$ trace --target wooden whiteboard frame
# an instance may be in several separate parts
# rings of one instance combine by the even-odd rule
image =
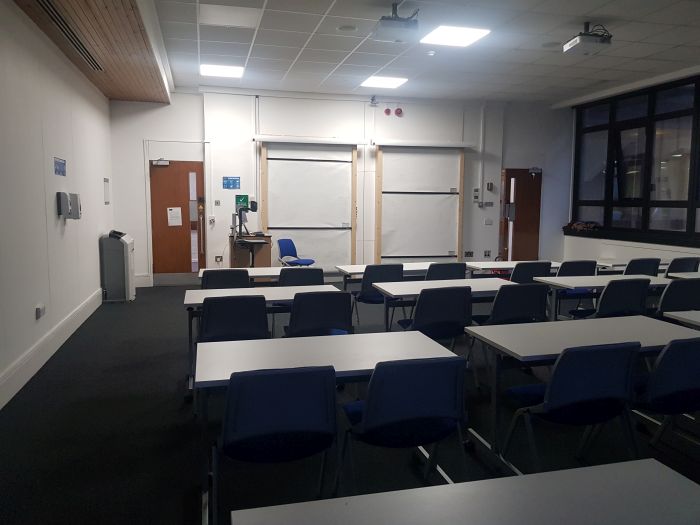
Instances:
[[[375,247],[374,260],[377,265],[381,263],[382,232],[383,166],[383,153],[382,146],[376,145],[375,196]],[[465,164],[465,152],[464,148],[454,147],[448,149],[454,149],[458,150],[459,160],[458,177],[459,175],[458,200],[457,235],[456,257],[459,262],[464,261],[463,252],[463,232],[464,210],[464,186]],[[400,145],[391,147],[411,148],[415,146]]]
[[[357,251],[356,247],[357,231],[357,166],[358,158],[357,145],[353,145],[351,152],[351,207],[350,211],[351,215],[350,220],[351,245],[350,249],[351,259],[351,264],[355,264]],[[268,149],[266,142],[261,142],[261,166],[260,170],[261,190],[261,196],[260,200],[261,208],[260,217],[262,230],[267,234],[269,223],[269,214],[268,210],[269,196],[268,192],[269,188],[269,182]],[[325,144],[322,142],[302,142],[298,144]],[[313,162],[313,158],[308,160]]]

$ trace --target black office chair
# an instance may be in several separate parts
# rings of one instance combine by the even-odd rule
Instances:
[[[533,283],[533,277],[546,277],[550,275],[551,271],[551,262],[547,261],[529,261],[527,262],[520,262],[516,264],[511,275],[510,280],[513,282],[521,284],[526,284]]]
[[[434,263],[430,264],[426,273],[425,277],[425,281],[436,280],[464,279],[466,275],[466,263],[452,262],[450,263]]]
[[[561,263],[556,275],[558,277],[591,276],[596,275],[597,267],[597,261],[593,260],[575,260],[571,261],[565,261]],[[578,300],[576,308],[580,308],[582,300],[595,298],[597,294],[593,290],[585,289],[565,289],[557,291],[559,300]],[[559,311],[559,304],[552,306]]]
[[[198,340],[200,342],[228,341],[262,339],[269,338],[265,298],[261,296],[238,296],[234,297],[213,297],[205,298],[203,302],[201,323]]]
[[[471,324],[472,307],[471,302],[471,287],[447,287],[443,288],[424,289],[420,292],[412,319],[402,319],[397,323],[405,329],[417,330],[434,340],[442,340],[451,339],[451,348],[454,348],[455,341],[458,336],[464,336],[464,327]]]
[[[675,258],[670,262],[664,276],[668,279],[671,273],[682,273],[697,272],[700,264],[700,257],[684,257],[680,258]]]
[[[335,398],[336,375],[332,366],[272,370],[262,370],[234,373],[230,376],[220,439],[212,449],[212,500],[209,505],[213,513],[212,522],[218,525],[220,456],[251,463],[278,463],[299,460],[323,453],[317,487],[317,497],[321,497],[327,452],[337,437]]]
[[[495,297],[490,315],[473,315],[473,320],[480,325],[514,324],[547,321],[546,309],[548,290],[547,284],[533,283],[531,284],[515,284],[502,286],[498,291]]]
[[[374,283],[385,282],[399,282],[403,280],[403,264],[376,264],[374,265],[367,265],[364,272],[359,291],[352,291],[353,300],[352,307],[357,317],[357,322],[359,325],[359,309],[357,303],[376,304],[384,304],[384,297],[373,285]]]
[[[656,313],[658,317],[663,318],[664,312],[674,312],[692,310],[700,310],[700,278],[692,278],[694,279],[673,280],[666,286],[661,296]]]
[[[523,417],[525,423],[535,470],[541,470],[531,422],[532,416],[554,423],[587,427],[580,442],[576,457],[582,457],[592,438],[603,423],[619,417],[633,456],[637,457],[637,448],[632,428],[629,406],[632,396],[632,369],[640,348],[640,342],[629,342],[616,344],[578,347],[565,349],[555,363],[549,383],[511,387],[507,394],[523,407],[515,412],[505,439],[502,454],[506,456],[518,418]]]
[[[338,291],[336,292],[315,292],[297,293],[293,300],[289,325],[284,328],[287,337],[298,337],[347,334],[353,332],[351,305],[351,297],[348,292]]]
[[[647,313],[646,306],[646,299],[649,291],[650,279],[620,279],[610,281],[603,291],[598,301],[596,309],[577,309],[569,311],[574,318],[580,319],[592,316],[597,318],[629,316],[634,315],[643,315]]]
[[[660,263],[660,258],[638,258],[630,260],[625,269],[623,275],[647,275],[657,277]]]
[[[299,286],[322,285],[324,284],[323,268],[303,267],[286,267],[281,269],[278,281],[278,286]]]
[[[247,270],[243,269],[223,269],[219,270],[205,270],[202,276],[201,289],[221,289],[246,288],[251,286],[250,279]]]

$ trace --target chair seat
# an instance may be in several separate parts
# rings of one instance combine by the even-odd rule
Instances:
[[[404,448],[433,443],[441,440],[455,432],[458,427],[458,421],[450,418],[419,418],[387,424],[368,432],[362,431],[361,424],[366,404],[363,399],[346,404],[342,407],[352,427],[353,435],[359,440],[373,445],[391,448]]]
[[[530,384],[512,387],[505,392],[508,398],[516,402],[519,407],[524,407],[537,405],[543,403],[547,385],[544,383],[538,383],[536,384]]]
[[[573,289],[568,289],[560,290],[559,295],[560,299],[575,299],[594,298],[598,295],[593,290],[584,288],[577,288]]]
[[[372,295],[364,295],[359,291],[353,291],[352,294],[355,298],[356,301],[369,304],[384,304],[384,298],[380,293],[376,296]]]
[[[478,325],[482,325],[489,319],[490,315],[486,314],[473,314],[472,317],[472,321]]]
[[[407,330],[411,327],[413,323],[413,319],[401,319],[396,322],[405,330]]]
[[[298,460],[311,456],[331,446],[335,438],[333,434],[321,432],[289,432],[285,433],[252,436],[223,447],[223,451],[226,456],[238,460],[259,463],[271,463]]]
[[[315,260],[312,259],[299,258],[295,259],[285,260],[285,263],[290,266],[309,266],[314,264]]]
[[[590,316],[595,314],[597,310],[593,309],[574,309],[569,311],[570,315],[575,318],[578,319],[582,319]]]

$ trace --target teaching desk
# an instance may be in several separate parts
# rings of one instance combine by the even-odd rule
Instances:
[[[520,477],[508,477],[291,504],[231,511],[231,523],[238,525],[345,525],[368,524],[397,525],[451,524],[476,525],[660,525],[697,525],[700,521],[700,485],[653,459],[626,462],[532,474]]]
[[[556,320],[560,293],[561,290],[572,290],[576,289],[598,291],[604,289],[612,280],[639,279],[650,279],[650,287],[665,287],[671,280],[661,277],[654,277],[646,275],[596,275],[594,276],[550,277],[535,277],[533,281],[549,285],[553,292],[552,303],[550,310],[550,320]]]
[[[640,342],[643,352],[658,352],[671,340],[697,337],[697,332],[691,329],[645,316],[629,316],[612,318],[599,318],[570,321],[564,321],[486,326],[471,326],[465,328],[465,332],[485,344],[492,351],[491,378],[491,437],[490,448],[496,454],[500,453],[499,442],[498,421],[500,377],[505,357],[514,358],[517,367],[534,366],[553,363],[564,349],[573,347],[630,342]],[[477,434],[470,429],[471,434]],[[483,442],[481,436],[476,435]]]
[[[389,324],[388,310],[390,300],[404,299],[409,299],[416,298],[422,290],[429,289],[451,287],[460,287],[469,286],[471,289],[472,297],[489,297],[495,295],[502,285],[515,284],[511,282],[500,278],[481,278],[477,279],[458,279],[423,281],[408,281],[394,282],[374,283],[373,286],[384,296],[385,312],[385,327],[388,332]]]
[[[678,312],[664,312],[663,315],[665,317],[679,322],[687,326],[695,328],[700,328],[700,311],[680,311]]]

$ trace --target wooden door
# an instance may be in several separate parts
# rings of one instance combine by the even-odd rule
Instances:
[[[502,190],[501,209],[501,217],[499,227],[499,255],[504,260],[537,260],[539,256],[539,235],[541,192],[541,173],[526,169],[503,169],[502,174],[501,186]]]
[[[204,190],[203,163],[199,161],[170,161],[168,165],[155,165],[151,162],[150,171],[151,213],[153,268],[153,273],[188,273],[197,271],[205,266]]]

